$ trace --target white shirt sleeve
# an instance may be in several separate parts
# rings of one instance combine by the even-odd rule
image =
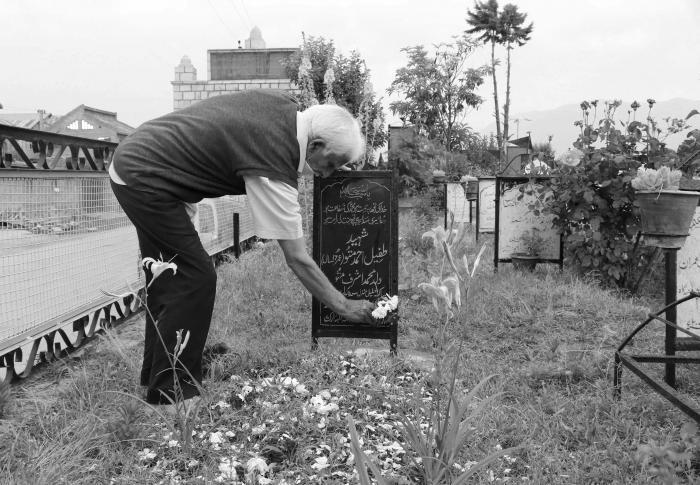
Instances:
[[[246,176],[244,180],[246,188],[247,198],[256,235],[260,238],[282,240],[297,239],[303,237],[302,219],[298,197],[298,191],[286,183],[258,176]]]

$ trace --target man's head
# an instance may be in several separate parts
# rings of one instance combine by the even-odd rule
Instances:
[[[342,166],[360,158],[364,152],[365,146],[358,122],[347,110],[336,105],[315,105],[302,112],[302,120],[307,126],[308,139],[306,161],[307,165],[315,174],[326,177]]]

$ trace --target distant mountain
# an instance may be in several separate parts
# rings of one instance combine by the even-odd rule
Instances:
[[[549,135],[553,136],[552,145],[558,155],[572,146],[579,133],[579,128],[572,124],[581,118],[580,104],[567,104],[551,110],[522,112],[512,116],[509,131],[513,138],[525,136],[530,132],[533,143],[546,142]],[[681,98],[676,98],[666,101],[657,101],[652,110],[652,116],[663,125],[663,117],[679,117],[683,118],[693,109],[700,109],[700,100],[693,100]],[[618,110],[618,119],[627,120],[627,114],[631,101],[624,101]],[[637,112],[637,119],[643,120],[646,116],[648,110],[646,100],[637,100],[642,105]],[[666,140],[669,147],[675,149],[684,137],[677,135]],[[496,133],[495,121],[479,131],[483,134]],[[700,128],[700,116],[696,115],[689,120],[694,127]],[[598,106],[599,116],[602,109],[603,101],[601,100]],[[514,122],[517,118],[519,123]]]

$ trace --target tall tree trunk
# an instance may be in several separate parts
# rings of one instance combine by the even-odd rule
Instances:
[[[504,122],[503,135],[504,139],[503,146],[503,155],[506,165],[509,161],[507,159],[507,145],[509,130],[509,114],[510,92],[510,78],[511,62],[510,60],[511,46],[509,43],[506,47],[507,53],[507,77],[506,96],[506,100],[504,106]],[[508,166],[504,165],[504,169]]]
[[[500,119],[500,110],[498,101],[498,97],[496,73],[495,50],[495,41],[491,41],[491,48],[492,75],[494,94],[495,112],[497,135],[497,143],[499,151],[499,158],[497,165],[496,174],[500,171],[502,152],[502,141]]]

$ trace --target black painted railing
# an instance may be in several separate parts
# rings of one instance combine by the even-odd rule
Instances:
[[[23,168],[45,170],[84,170],[105,171],[118,143],[23,128],[0,124],[0,169]]]

